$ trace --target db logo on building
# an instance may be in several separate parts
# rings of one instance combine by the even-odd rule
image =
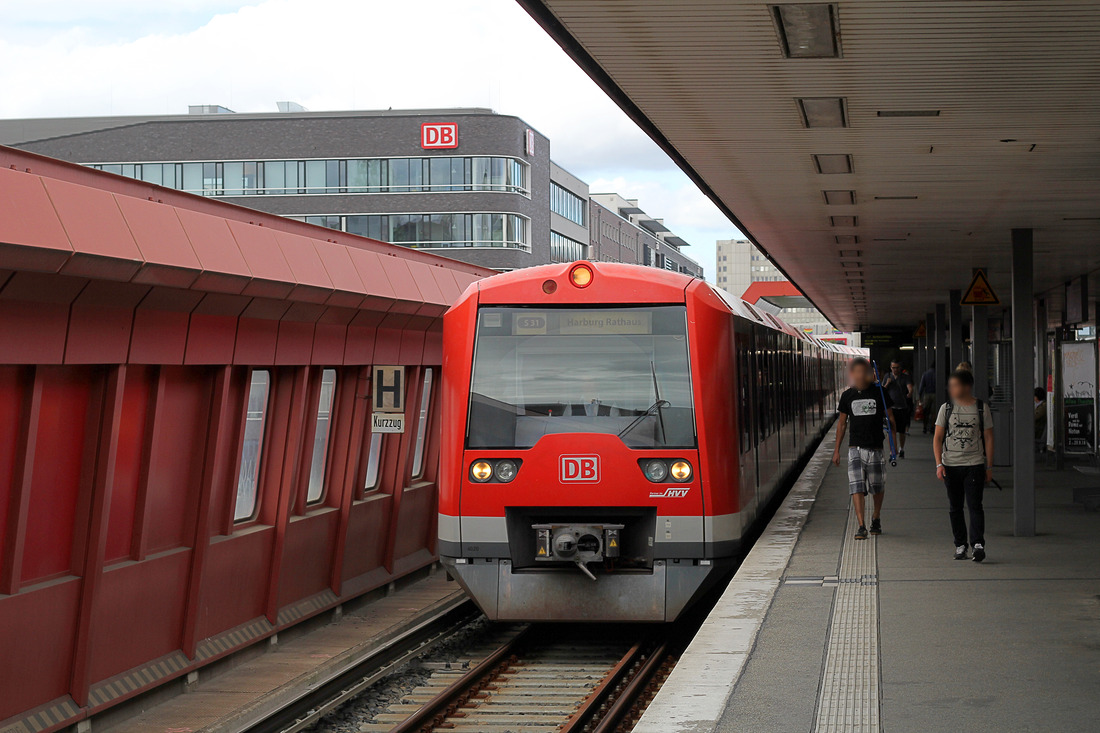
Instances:
[[[599,481],[599,457],[595,455],[585,456],[560,456],[560,481],[565,482],[585,482],[594,483]]]
[[[423,123],[421,130],[421,143],[423,149],[452,149],[458,147],[457,132],[457,123]]]

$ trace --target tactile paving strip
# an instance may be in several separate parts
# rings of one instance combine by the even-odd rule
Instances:
[[[853,509],[850,508],[837,585],[836,597],[831,620],[825,663],[819,696],[814,731],[818,733],[856,732],[876,733],[880,731],[880,693],[876,539],[873,535],[867,540],[855,540],[853,536],[858,527]]]

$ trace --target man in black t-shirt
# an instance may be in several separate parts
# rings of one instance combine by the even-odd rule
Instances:
[[[913,388],[913,381],[910,375],[904,371],[900,362],[894,360],[890,366],[890,372],[883,380],[882,385],[890,401],[897,433],[898,458],[904,458],[906,437],[910,421],[910,413]]]
[[[841,396],[838,408],[838,418],[833,463],[840,466],[840,449],[849,421],[852,425],[849,440],[848,463],[849,491],[859,526],[854,536],[858,540],[866,540],[868,535],[864,514],[865,497],[868,493],[872,494],[874,507],[870,532],[879,535],[882,530],[880,517],[885,485],[885,459],[883,454],[884,434],[884,419],[889,419],[889,429],[896,432],[892,411],[883,399],[882,390],[875,384],[873,370],[867,359],[860,357],[852,360],[848,367],[852,385]]]

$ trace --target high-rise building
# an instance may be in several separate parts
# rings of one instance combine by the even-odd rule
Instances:
[[[274,113],[236,113],[219,105],[193,105],[186,115],[0,120],[0,143],[161,185],[305,221],[502,270],[590,257],[595,242],[589,228],[590,206],[588,184],[551,162],[550,140],[519,118],[480,108],[392,111],[311,112],[292,102],[281,102]],[[677,266],[702,273],[698,265],[679,253],[675,238],[665,237],[659,244]],[[664,266],[665,258],[655,258],[650,264]]]
[[[716,282],[717,286],[739,297],[745,297],[753,283],[785,283],[787,279],[780,270],[747,240],[730,239],[716,241]],[[766,309],[776,314],[792,326],[817,334],[831,333],[834,329],[827,319],[791,286],[790,290],[775,296],[771,299],[780,305],[770,304]]]

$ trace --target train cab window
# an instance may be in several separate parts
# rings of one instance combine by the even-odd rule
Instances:
[[[336,381],[336,371],[332,369],[323,369],[316,416],[315,431],[306,502],[311,503],[319,501],[323,494],[328,445],[331,427],[331,417]]]
[[[254,370],[251,375],[247,401],[234,514],[234,522],[244,521],[253,518],[257,505],[257,491],[261,462],[270,387],[270,373],[266,370]]]
[[[367,462],[363,487],[364,493],[372,491],[378,487],[380,474],[381,456],[381,452],[383,441],[383,433],[371,433],[370,436],[367,455]]]
[[[568,309],[482,308],[479,313],[471,387],[467,443],[470,448],[532,448],[544,435],[568,433],[603,433],[617,436],[630,448],[695,447],[694,411],[688,354],[686,309],[682,306],[645,307]]]
[[[432,368],[426,368],[424,373],[416,435],[412,464],[411,474],[413,478],[420,478],[424,472],[424,456],[428,425],[428,415],[432,388],[433,372]]]

